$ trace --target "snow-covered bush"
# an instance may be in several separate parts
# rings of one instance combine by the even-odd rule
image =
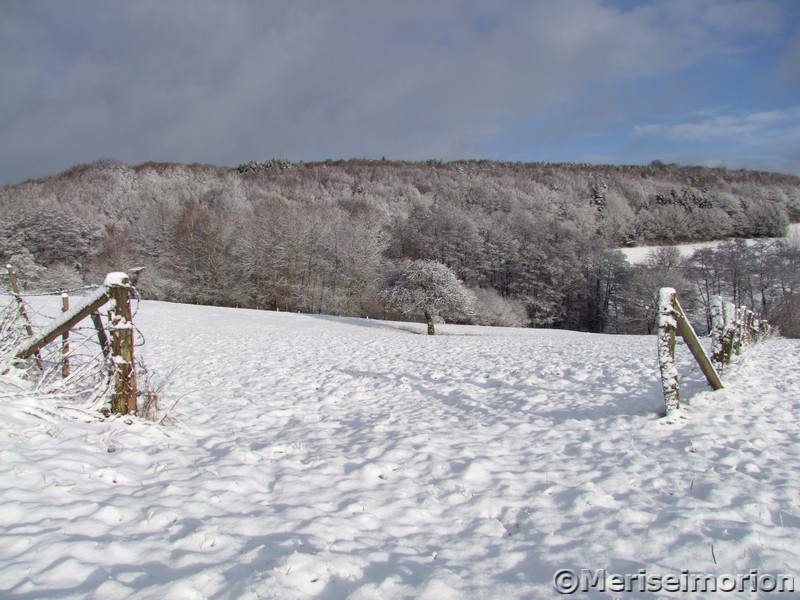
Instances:
[[[523,302],[508,298],[504,298],[492,288],[478,288],[470,290],[474,297],[474,320],[477,325],[515,327],[524,327],[528,325],[528,319]]]

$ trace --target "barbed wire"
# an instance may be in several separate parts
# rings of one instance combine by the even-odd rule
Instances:
[[[63,288],[56,290],[27,290],[18,294],[10,290],[4,291],[4,293],[11,295],[17,295],[23,298],[27,297],[48,296],[53,296],[73,293],[81,291],[92,291],[97,289],[102,286],[95,284],[87,284],[82,286],[70,288]]]

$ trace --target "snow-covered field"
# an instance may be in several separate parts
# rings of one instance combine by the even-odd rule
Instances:
[[[630,264],[639,264],[645,262],[650,252],[658,248],[658,246],[640,246],[642,247],[624,248],[621,249]],[[702,242],[687,244],[680,244],[675,246],[680,252],[683,257],[689,257],[697,250],[703,248],[714,248],[723,242],[717,241]],[[795,241],[793,243],[800,243],[800,223],[789,224],[786,239]]]
[[[682,391],[689,400],[684,419],[665,424],[654,337],[609,336],[560,331],[441,326],[442,336],[425,336],[421,325],[143,302],[135,318],[148,343],[139,351],[158,379],[172,372],[162,402],[166,410],[177,400],[168,427],[130,418],[91,421],[58,407],[58,399],[34,397],[12,379],[0,379],[0,597],[7,599],[247,599],[550,598],[556,595],[552,576],[560,569],[607,570],[607,574],[676,577],[682,573],[791,575],[800,586],[800,342],[776,338],[759,345],[722,375],[727,389],[710,393],[684,346],[679,349]],[[621,596],[594,589],[589,597]],[[706,594],[675,594],[669,597],[701,597]]]

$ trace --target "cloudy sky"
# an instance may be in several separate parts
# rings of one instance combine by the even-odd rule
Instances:
[[[485,158],[517,161],[580,162],[640,164],[658,159],[665,162],[765,169],[800,174],[800,2],[794,0],[343,0],[1,0],[0,5],[0,185],[54,174],[76,164],[109,157],[133,164],[149,161],[197,162],[230,165],[276,157],[307,161],[344,158],[436,159]]]

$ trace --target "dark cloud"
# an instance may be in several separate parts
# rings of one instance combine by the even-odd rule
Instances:
[[[620,96],[612,88],[681,72],[711,57],[735,50],[738,36],[776,36],[784,25],[787,2],[666,0],[651,3],[574,0],[526,2],[511,0],[489,3],[459,0],[386,2],[340,0],[336,2],[84,1],[5,0],[0,6],[0,184],[47,175],[81,162],[109,156],[131,163],[158,160],[230,164],[278,156],[299,160],[364,156],[416,159],[474,156],[491,146],[497,158],[505,158],[503,148],[491,143],[522,124],[535,120],[579,99],[584,104],[571,108],[586,126],[618,118],[636,99],[622,97],[617,110],[607,104]],[[542,149],[532,142],[527,155],[533,161]]]

